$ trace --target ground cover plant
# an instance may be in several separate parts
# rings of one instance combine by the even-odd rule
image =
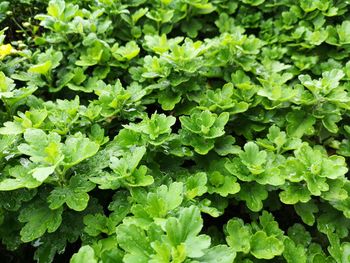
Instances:
[[[230,263],[235,262],[350,263],[350,186],[348,169],[350,153],[350,2],[340,0],[35,0],[0,1],[0,250],[1,262],[149,263]]]

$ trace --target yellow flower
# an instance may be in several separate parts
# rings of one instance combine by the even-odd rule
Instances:
[[[0,60],[1,60],[13,52],[14,52],[14,51],[13,47],[9,44],[5,44],[7,45],[0,45]]]

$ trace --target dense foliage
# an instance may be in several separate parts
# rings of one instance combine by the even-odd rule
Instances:
[[[0,2],[0,210],[1,262],[18,262],[127,263],[193,263],[236,262],[343,263],[350,262],[350,186],[348,169],[350,153],[350,2],[341,0],[36,0],[9,0]]]

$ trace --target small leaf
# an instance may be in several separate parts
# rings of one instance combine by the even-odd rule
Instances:
[[[74,176],[70,178],[69,186],[56,187],[50,194],[48,198],[48,202],[50,203],[50,209],[56,209],[60,207],[65,203],[66,203],[68,207],[76,211],[83,211],[87,207],[89,199],[87,192],[91,191],[95,186],[94,184],[87,180],[78,176]]]
[[[306,203],[299,203],[294,206],[297,214],[301,217],[303,222],[308,225],[311,226],[315,223],[315,218],[314,214],[318,212],[319,211],[317,206],[312,200]]]
[[[296,137],[300,138],[304,135],[309,135],[313,134],[314,131],[313,126],[315,124],[316,120],[314,117],[302,111],[295,111],[287,114],[286,118],[288,123],[287,128],[288,135],[292,137]]]
[[[28,188],[30,189],[35,188],[41,185],[41,181],[36,180],[32,177],[27,168],[26,168],[22,166],[15,166],[9,169],[9,173],[11,176],[11,178],[7,178],[1,181],[0,182],[0,191],[9,191],[21,188]]]
[[[43,74],[43,75],[47,74],[52,67],[52,62],[48,60],[40,64],[32,66],[28,69],[28,72],[31,73]]]
[[[116,230],[117,238],[119,246],[125,250],[126,254],[123,261],[127,263],[142,262],[148,262],[149,258],[153,251],[152,247],[151,247],[149,239],[146,235],[144,230],[135,225],[119,225]]]
[[[87,138],[84,138],[82,134],[78,133],[76,136],[72,136],[68,137],[65,143],[65,147],[63,148],[63,152],[65,156],[64,161],[66,166],[69,167],[73,166],[90,157],[96,154],[100,146],[96,143]]]
[[[88,245],[84,245],[86,246],[82,246],[77,253],[73,254],[72,259],[71,257],[70,263],[83,263],[81,262],[88,263],[98,263],[98,262],[95,257],[95,253],[92,247]]]
[[[226,238],[227,243],[235,252],[239,252],[248,253],[250,250],[250,236],[252,235],[250,226],[244,225],[244,223],[241,219],[237,218],[228,221],[226,228],[228,235]]]
[[[267,199],[268,195],[268,191],[265,189],[266,187],[262,185],[255,183],[247,183],[245,184],[241,184],[241,191],[237,194],[240,199],[245,201],[248,208],[253,211],[256,212],[260,211],[263,207],[263,200]]]
[[[281,255],[284,249],[284,247],[283,242],[276,238],[272,236],[267,236],[265,232],[261,231],[257,231],[251,238],[251,254],[254,256],[259,259],[271,259],[275,257],[276,256]]]
[[[306,263],[307,261],[307,257],[305,252],[305,248],[301,245],[297,245],[290,239],[288,238],[284,240],[284,246],[283,257],[286,259],[287,263]]]
[[[205,255],[200,258],[196,259],[201,263],[210,263],[214,262],[223,263],[233,263],[236,256],[236,254],[234,250],[230,248],[225,245],[219,245],[212,247],[205,251]]]
[[[57,229],[61,224],[62,218],[61,216],[64,209],[60,208],[55,210],[50,210],[45,201],[37,200],[29,204],[29,205],[22,209],[18,218],[19,222],[26,223],[20,232],[21,236],[21,240],[24,242],[29,242],[34,240],[42,236],[46,232],[51,233],[57,230]]]
[[[267,153],[264,151],[259,151],[259,147],[253,142],[249,142],[245,144],[243,152],[239,153],[239,157],[240,157],[243,164],[247,166],[251,173],[256,174],[262,173],[265,170],[261,167],[266,161]]]
[[[51,166],[49,167],[38,167],[32,170],[31,172],[33,177],[40,182],[44,182],[48,177],[50,175],[55,172],[55,166]]]

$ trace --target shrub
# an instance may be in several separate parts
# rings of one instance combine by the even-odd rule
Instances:
[[[17,0],[0,2],[0,169],[0,235],[3,246],[0,253],[5,262],[114,262],[139,263],[194,262],[286,262],[291,263],[350,262],[350,185],[348,172],[350,128],[350,62],[350,37],[349,2],[333,0],[210,0],[50,0]]]

